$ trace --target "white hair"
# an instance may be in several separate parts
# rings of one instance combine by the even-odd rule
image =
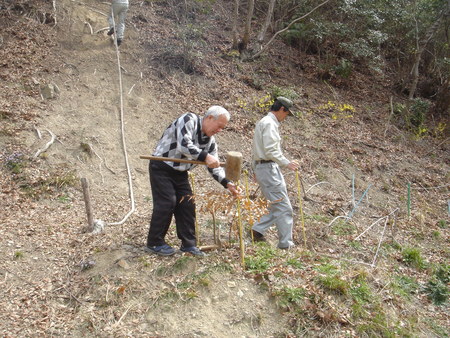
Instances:
[[[222,106],[214,105],[215,106],[211,106],[207,111],[204,117],[213,116],[215,121],[216,120],[222,115],[225,115],[228,122],[230,119],[230,113],[223,107]]]

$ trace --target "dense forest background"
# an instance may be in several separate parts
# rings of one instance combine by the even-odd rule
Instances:
[[[450,4],[448,0],[402,1],[315,1],[241,1],[235,0],[233,12],[227,14],[233,18],[232,31],[232,48],[239,51],[240,58],[248,61],[262,56],[274,39],[281,39],[287,46],[291,46],[308,55],[316,56],[317,77],[338,87],[347,85],[351,82],[352,72],[357,71],[380,80],[389,79],[392,91],[410,100],[405,104],[397,104],[393,107],[394,113],[400,114],[406,127],[414,129],[420,134],[425,133],[425,118],[440,120],[447,117],[450,104],[449,73],[449,36]],[[196,41],[195,35],[200,27],[189,24],[196,6],[207,7],[208,1],[195,1],[182,4],[170,3],[179,9],[177,18],[180,25],[184,25],[183,32],[186,43]]]

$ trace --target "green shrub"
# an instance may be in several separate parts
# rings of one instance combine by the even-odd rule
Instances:
[[[425,290],[429,299],[436,305],[442,305],[448,300],[449,294],[448,286],[435,276],[427,283]]]
[[[339,64],[333,67],[333,69],[336,75],[337,75],[344,78],[349,78],[351,74],[352,70],[352,63],[348,60],[344,58],[342,58]]]
[[[414,267],[418,269],[421,269],[425,267],[425,263],[421,255],[421,253],[419,249],[410,247],[408,248],[403,249],[402,253],[403,261],[408,265]]]
[[[424,124],[426,116],[430,108],[430,104],[426,101],[423,100],[419,98],[416,98],[410,106],[409,109],[409,117],[408,119],[411,125],[418,128]]]
[[[396,115],[403,115],[405,113],[406,109],[406,105],[399,103],[395,103],[393,106],[393,113]]]
[[[450,281],[450,265],[443,263],[445,264],[439,264],[434,270],[434,275],[445,284],[448,284]]]
[[[304,23],[295,23],[286,31],[281,35],[284,40],[287,44],[295,47],[299,45],[303,39],[308,38],[305,35]]]
[[[274,99],[279,96],[281,96],[285,97],[294,101],[297,99],[298,99],[299,95],[294,89],[290,88],[283,88],[276,86],[274,86],[270,88],[269,92],[273,99]]]

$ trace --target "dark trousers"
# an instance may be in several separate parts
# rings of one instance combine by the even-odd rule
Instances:
[[[147,246],[157,246],[166,244],[165,238],[174,215],[175,218],[177,235],[181,242],[182,247],[191,247],[196,245],[195,228],[195,206],[189,181],[187,172],[181,172],[174,169],[163,162],[154,161],[150,161],[149,170],[153,201],[153,209],[147,241]]]

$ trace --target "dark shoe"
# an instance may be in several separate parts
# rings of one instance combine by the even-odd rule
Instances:
[[[114,28],[111,28],[107,33],[108,36],[111,36],[114,32]]]
[[[192,247],[188,247],[186,248],[182,247],[181,246],[180,251],[187,253],[189,253],[193,255],[201,257],[205,256],[207,255],[198,248],[194,246]]]
[[[166,244],[159,246],[147,246],[146,249],[147,250],[158,255],[163,256],[170,256],[175,254],[176,252],[176,250],[170,246]]]
[[[117,39],[117,46],[120,46],[122,42],[122,39]]]
[[[267,242],[267,241],[264,235],[254,230],[252,230],[252,235],[254,243],[255,242]]]

